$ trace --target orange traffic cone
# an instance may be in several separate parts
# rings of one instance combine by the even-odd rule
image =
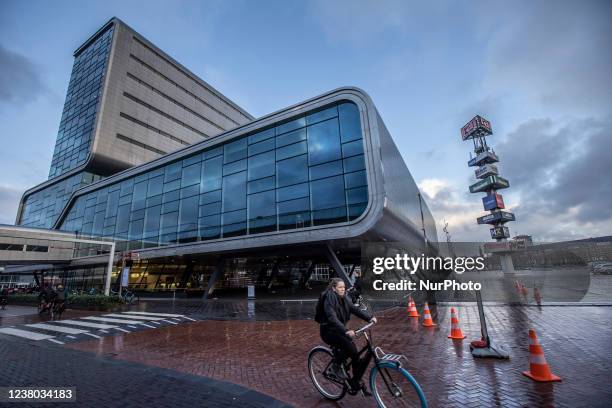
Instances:
[[[418,311],[414,302],[411,297],[409,302],[408,309],[409,317],[420,317]]]
[[[422,325],[425,327],[431,327],[437,325],[433,322],[428,305],[428,304],[426,301],[424,308],[424,319]]]
[[[551,373],[550,369],[545,359],[542,347],[539,343],[534,329],[530,329],[529,332],[530,370],[522,372],[522,374],[538,382],[546,382],[561,381],[561,378]]]
[[[467,337],[464,335],[459,327],[459,323],[456,312],[454,308],[451,308],[451,330],[450,334],[447,338],[456,339],[463,339]]]

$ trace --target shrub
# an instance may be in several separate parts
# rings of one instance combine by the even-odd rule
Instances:
[[[67,308],[106,311],[119,309],[122,307],[123,303],[122,299],[117,296],[93,295],[81,294],[83,295],[77,295],[69,294],[67,300]],[[8,296],[8,304],[18,305],[37,306],[38,304],[38,294],[16,294]]]

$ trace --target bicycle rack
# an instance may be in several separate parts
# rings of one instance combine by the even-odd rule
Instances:
[[[397,363],[400,366],[403,358],[407,361],[407,357],[403,355],[386,353],[379,347],[376,347],[374,350],[375,353],[377,358],[381,360],[384,360]]]

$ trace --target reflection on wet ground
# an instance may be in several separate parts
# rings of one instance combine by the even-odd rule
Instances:
[[[612,307],[553,307],[490,306],[486,308],[490,335],[511,352],[510,361],[475,360],[469,352],[468,342],[479,337],[479,323],[476,305],[466,304],[458,309],[461,329],[469,337],[463,341],[453,341],[446,338],[450,327],[448,307],[432,307],[432,315],[439,325],[433,328],[425,328],[413,318],[408,318],[404,308],[395,308],[379,314],[381,322],[374,330],[374,340],[386,351],[405,354],[408,358],[407,368],[421,384],[432,406],[542,406],[549,405],[573,407],[583,405],[595,406],[612,398],[612,391],[602,379],[612,368],[612,358],[608,350],[612,342],[612,328],[607,322],[612,316]],[[267,321],[208,320],[71,344],[66,347],[92,352],[102,357],[125,360],[233,382],[256,390],[297,406],[331,406],[316,393],[306,371],[307,350],[320,343],[317,324],[311,320],[280,319]],[[554,385],[534,383],[520,373],[529,366],[527,330],[535,327],[553,372],[563,378],[563,382]],[[373,400],[359,397],[345,397],[340,406],[374,406]],[[276,310],[275,315],[289,312]]]

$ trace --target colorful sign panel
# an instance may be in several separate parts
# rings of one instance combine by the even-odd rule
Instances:
[[[492,128],[490,122],[477,114],[474,118],[469,121],[466,125],[461,128],[461,135],[463,141],[467,140],[471,138],[492,134]]]
[[[475,177],[479,179],[482,179],[488,176],[493,175],[498,175],[498,169],[496,165],[492,164],[486,164],[475,170]]]
[[[499,194],[488,194],[488,195],[482,198],[483,204],[484,209],[487,210],[504,209],[505,207],[503,200],[503,197]]]
[[[492,224],[503,223],[511,221],[515,221],[515,215],[512,213],[498,210],[491,213],[481,217],[477,217],[477,224]]]
[[[490,231],[492,240],[493,239],[498,239],[509,238],[510,236],[509,230],[508,227],[500,226],[489,229],[491,230]]]
[[[486,151],[484,152],[479,154],[475,157],[468,161],[468,166],[471,167],[478,166],[486,164],[498,162],[499,160],[497,155],[491,151]]]
[[[490,176],[475,183],[469,187],[469,191],[472,193],[482,192],[487,191],[493,189],[503,189],[509,187],[509,182],[505,179],[499,176]]]

